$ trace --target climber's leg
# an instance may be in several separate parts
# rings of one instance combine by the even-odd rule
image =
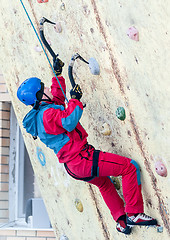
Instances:
[[[126,217],[124,209],[124,203],[123,201],[118,194],[112,182],[109,177],[97,177],[90,181],[90,183],[96,185],[99,189],[104,200],[106,204],[110,210],[111,214],[116,222],[117,222],[116,228],[117,230],[118,231],[125,234],[129,234],[131,233],[131,229],[128,225],[127,227]]]
[[[140,171],[137,162],[128,158],[120,156],[115,154],[103,152],[100,152],[99,159],[99,176],[113,176],[117,177],[118,176],[122,176],[122,184],[123,194],[125,201],[126,205],[125,206],[125,212],[136,213],[143,213],[144,209],[143,208],[143,200],[141,192]]]
[[[97,177],[95,178],[89,182],[97,186],[99,189],[104,200],[106,204],[110,210],[111,214],[113,217],[116,222],[117,220],[120,216],[125,214],[124,207],[124,203],[123,201],[118,194],[114,186],[114,185],[108,177]]]

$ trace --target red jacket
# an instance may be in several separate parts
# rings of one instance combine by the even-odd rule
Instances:
[[[55,77],[52,80],[51,91],[54,97],[52,98],[53,103],[42,102],[37,110],[33,108],[25,117],[23,120],[23,125],[27,132],[34,136],[38,136],[43,143],[48,147],[54,150],[57,155],[59,162],[64,163],[68,162],[76,157],[84,147],[87,142],[87,137],[88,135],[84,129],[80,124],[79,121],[82,115],[83,110],[83,106],[81,102],[75,99],[71,99],[68,104],[67,108],[65,108],[65,98],[57,81]],[[65,93],[66,93],[65,79],[62,77],[58,77],[58,79]]]
[[[80,124],[79,121],[81,117],[83,110],[83,106],[81,102],[75,99],[71,99],[68,104],[68,107],[65,109],[65,98],[57,81],[55,77],[52,80],[51,92],[54,96],[52,100],[55,103],[50,106],[52,107],[47,108],[43,113],[43,122],[45,133],[47,134],[59,136],[67,139],[63,144],[60,138],[56,139],[56,145],[59,145],[59,151],[55,151],[60,162],[62,163],[67,162],[75,158],[84,147],[87,142],[87,138],[88,134]],[[66,89],[65,80],[61,75],[58,79],[65,93],[66,93]],[[64,107],[56,109],[52,106],[55,104],[56,105],[64,106]],[[46,144],[49,146],[51,144]]]

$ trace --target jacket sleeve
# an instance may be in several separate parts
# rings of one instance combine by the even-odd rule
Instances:
[[[64,101],[65,103],[65,98],[58,82],[56,78],[57,77],[53,77],[52,79],[51,92],[53,96],[52,102],[53,100],[56,104],[61,105],[65,106],[63,105],[65,105]],[[66,87],[65,80],[62,76],[58,76],[58,79],[65,94],[66,94]]]
[[[81,102],[75,99],[71,99],[68,104],[68,107],[64,110],[57,109],[51,108],[46,110],[43,115],[43,122],[46,133],[51,134],[55,134],[55,135],[63,133],[66,131],[70,132],[75,129],[82,115],[83,111],[83,106]]]

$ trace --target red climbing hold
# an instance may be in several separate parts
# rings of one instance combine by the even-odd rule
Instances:
[[[138,30],[134,27],[130,27],[127,32],[127,34],[129,37],[130,38],[133,40],[138,41],[139,41],[139,34]]]
[[[165,166],[161,161],[157,161],[155,164],[155,167],[157,174],[163,177],[166,177],[167,175],[167,170]]]
[[[43,3],[48,2],[48,0],[37,0],[38,3]]]

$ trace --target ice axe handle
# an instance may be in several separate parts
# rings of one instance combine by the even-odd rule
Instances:
[[[72,72],[73,68],[73,66],[69,65],[68,72],[69,77],[72,87],[73,88],[74,88],[76,84],[75,83]]]
[[[56,23],[52,22],[49,20],[43,17],[40,21],[39,31],[41,39],[45,46],[48,50],[53,58],[54,59],[56,59],[56,55],[50,46],[46,39],[44,35],[44,28],[43,24],[46,22],[53,24],[54,24]]]
[[[73,55],[69,64],[68,70],[68,74],[72,87],[73,88],[74,88],[76,84],[74,79],[73,76],[73,67],[74,63],[77,58],[81,59],[82,61],[88,64],[88,62],[81,57],[77,52],[75,55]],[[86,104],[84,104],[83,107],[84,109],[86,106]]]

